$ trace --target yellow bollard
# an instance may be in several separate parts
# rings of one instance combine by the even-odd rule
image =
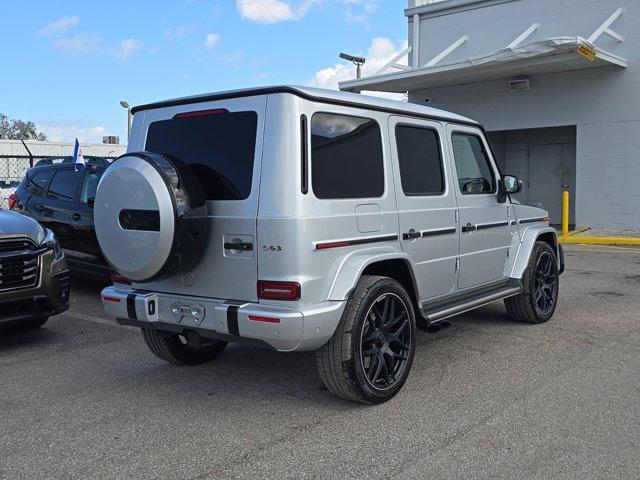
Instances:
[[[569,232],[569,191],[563,191],[562,214],[562,234],[566,236]]]

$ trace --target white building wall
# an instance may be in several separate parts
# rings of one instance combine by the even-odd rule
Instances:
[[[434,106],[450,110],[478,120],[490,131],[510,130],[575,125],[577,130],[576,215],[577,224],[599,228],[640,229],[640,0],[511,0],[489,1],[450,0],[434,6],[461,5],[461,9],[422,15],[420,44],[421,60],[426,62],[463,34],[470,34],[470,41],[454,53],[448,61],[470,57],[503,48],[535,21],[542,26],[529,40],[561,35],[577,35],[588,36],[620,6],[627,10],[612,28],[626,37],[621,44],[604,34],[595,44],[629,60],[629,68],[609,67],[543,75],[531,77],[531,91],[516,93],[510,92],[505,79],[466,85],[460,85],[409,92],[409,101],[424,104],[425,98],[430,97]]]

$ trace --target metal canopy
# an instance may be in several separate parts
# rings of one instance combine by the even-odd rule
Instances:
[[[432,61],[424,67],[378,75],[357,80],[344,81],[339,84],[341,90],[346,91],[359,92],[365,90],[403,93],[412,90],[473,83],[522,76],[527,76],[575,70],[613,66],[624,68],[628,66],[628,60],[593,45],[590,41],[578,36],[563,36],[525,43],[514,43],[506,48],[483,55],[455,62],[439,64]],[[593,61],[579,54],[577,49],[582,45],[588,47],[597,55]]]

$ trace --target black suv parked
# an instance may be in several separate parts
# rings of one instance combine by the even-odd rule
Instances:
[[[108,276],[110,271],[103,257],[95,235],[93,213],[93,204],[98,183],[103,172],[110,162],[100,157],[85,157],[86,165],[72,165],[70,156],[57,163],[52,159],[42,160],[27,172],[15,193],[10,198],[10,209],[32,217],[54,232],[65,254],[70,267],[76,271],[104,277]]]

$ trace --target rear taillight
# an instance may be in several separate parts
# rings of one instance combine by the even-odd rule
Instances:
[[[14,193],[9,196],[9,200],[8,207],[9,205],[9,210],[11,210],[15,207],[18,202],[18,198],[16,194]]]
[[[111,270],[110,274],[110,278],[112,283],[114,284],[131,285],[131,281],[122,276],[116,272]]]
[[[257,286],[258,299],[275,300],[285,300],[292,301],[300,299],[301,295],[301,289],[300,284],[293,282],[269,281],[258,281]]]

